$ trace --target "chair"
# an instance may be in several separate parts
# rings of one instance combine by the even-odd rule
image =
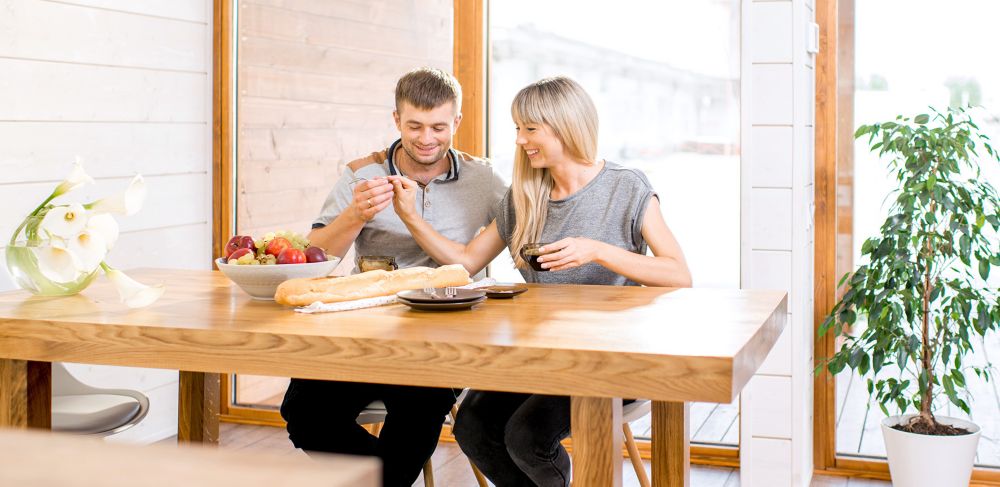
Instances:
[[[387,414],[383,401],[374,401],[367,406],[358,416],[357,421],[358,425],[372,425],[372,433],[378,437],[381,427]],[[423,467],[424,481],[425,487],[434,487],[432,460],[429,458]],[[478,483],[479,487],[489,487],[483,474],[470,462],[471,467]],[[449,415],[453,426],[457,415],[457,406],[453,405]]]
[[[651,487],[650,481],[645,469],[632,432],[629,423],[638,419],[649,413],[651,409],[651,402],[648,400],[637,400],[634,402],[623,405],[622,416],[623,419],[622,424],[625,442],[628,451],[629,457],[637,476],[639,483],[641,487]]]
[[[80,434],[105,436],[117,433],[129,428],[140,422],[149,411],[149,399],[139,391],[120,389],[107,389],[92,387],[77,380],[65,367],[62,363],[54,362],[51,367],[52,383],[52,430]]]

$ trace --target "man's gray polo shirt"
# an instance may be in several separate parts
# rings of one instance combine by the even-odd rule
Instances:
[[[416,194],[416,204],[424,219],[436,230],[450,240],[464,244],[470,241],[481,228],[487,226],[494,218],[497,205],[507,191],[507,184],[493,169],[489,162],[455,150],[449,150],[451,166],[447,173],[437,177]],[[436,267],[438,266],[417,244],[390,204],[365,225],[354,243],[358,255],[393,256],[400,268],[418,266]],[[387,149],[349,163],[327,198],[319,217],[314,221],[313,228],[326,226],[353,202],[353,181],[402,174],[390,156],[399,146],[398,140]]]

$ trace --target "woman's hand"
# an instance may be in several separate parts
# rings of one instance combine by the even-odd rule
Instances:
[[[541,248],[540,252],[551,252],[539,257],[538,260],[543,268],[553,271],[558,271],[575,268],[597,260],[602,248],[608,244],[594,240],[580,237],[570,237],[546,245]]]
[[[391,201],[393,196],[393,187],[387,179],[383,178],[375,178],[375,179],[360,181],[353,189],[353,200],[351,205],[351,209],[360,220],[364,222],[370,221],[378,213],[387,207]]]
[[[392,186],[393,193],[392,198],[395,212],[404,220],[416,214],[415,196],[420,189],[417,182],[402,176],[389,176],[388,178]]]

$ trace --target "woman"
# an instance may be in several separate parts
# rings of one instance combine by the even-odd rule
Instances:
[[[658,199],[645,176],[639,171],[596,159],[598,119],[592,100],[578,84],[565,77],[542,79],[522,89],[513,100],[512,115],[518,132],[512,187],[500,204],[494,221],[466,246],[450,241],[434,231],[415,209],[414,200],[420,185],[403,177],[393,177],[395,210],[423,249],[440,264],[461,263],[472,275],[480,271],[506,246],[527,282],[690,287],[691,276],[680,248],[661,215]],[[501,487],[525,485],[568,486],[570,477],[570,458],[559,442],[570,434],[570,398],[472,390],[462,405],[454,431],[462,450],[494,484]],[[526,244],[544,242],[538,259],[544,271],[534,271],[518,252]],[[646,255],[647,244],[654,256]]]

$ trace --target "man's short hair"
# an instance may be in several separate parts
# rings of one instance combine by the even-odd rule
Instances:
[[[462,91],[458,82],[451,74],[437,68],[418,68],[404,75],[397,83],[395,91],[395,98],[396,110],[399,111],[403,102],[406,102],[418,109],[425,110],[433,109],[443,105],[448,102],[453,102],[457,113],[461,112]]]

